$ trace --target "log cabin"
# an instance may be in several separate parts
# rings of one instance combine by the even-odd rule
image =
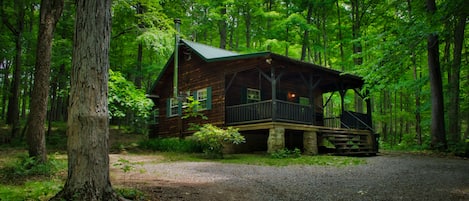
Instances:
[[[150,130],[150,137],[185,137],[194,133],[189,128],[188,123],[209,123],[222,127],[236,127],[246,139],[246,143],[226,148],[228,152],[252,152],[263,151],[272,152],[285,148],[300,148],[304,154],[317,154],[321,152],[330,152],[347,155],[354,154],[376,154],[378,151],[377,134],[373,133],[370,100],[365,98],[366,112],[353,112],[345,109],[344,102],[348,90],[360,94],[364,82],[362,78],[310,63],[304,62],[270,52],[262,52],[241,54],[178,38],[177,49],[168,61],[147,95],[155,102],[156,116]],[[189,95],[200,102],[200,111],[209,119],[205,120],[199,118],[183,119],[182,103]],[[342,103],[334,105],[340,113],[337,117],[326,114],[324,109],[334,94],[338,94]]]

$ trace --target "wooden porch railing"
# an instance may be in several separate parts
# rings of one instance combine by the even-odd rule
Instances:
[[[226,106],[226,124],[231,125],[272,121],[298,123],[303,124],[314,125],[315,120],[312,107],[290,102],[278,100],[277,99],[274,105],[272,100],[264,100],[266,101],[230,106]],[[340,117],[319,117],[318,122],[322,120],[324,127],[337,128],[357,129],[364,130],[372,130],[371,125],[371,119],[365,114],[347,111],[344,111]],[[273,109],[275,109],[275,113],[273,113]]]
[[[286,102],[288,101],[282,101],[278,100],[277,103],[277,109],[276,113],[277,115],[276,120],[290,122],[295,122],[308,124],[312,124],[313,122],[313,112],[311,106],[307,106],[296,103]]]
[[[252,103],[237,105],[231,106],[227,106],[225,111],[226,113],[226,124],[231,125],[233,124],[250,123],[272,120],[272,100],[266,100],[268,101],[263,101]]]
[[[258,102],[231,106],[226,106],[226,124],[231,125],[245,123],[252,123],[270,121],[278,121],[298,123],[307,124],[312,124],[313,118],[313,113],[311,107],[285,101],[281,101],[277,100],[275,103],[275,108],[272,100],[267,100]],[[273,116],[273,109],[275,109],[275,116]]]

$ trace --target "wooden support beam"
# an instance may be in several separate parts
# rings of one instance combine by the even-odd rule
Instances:
[[[235,72],[231,79],[230,80],[227,86],[226,85],[225,93],[226,93],[233,83],[235,78],[237,77],[237,73],[239,72]]]

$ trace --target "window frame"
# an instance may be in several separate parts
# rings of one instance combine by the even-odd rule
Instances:
[[[260,102],[261,100],[261,90],[253,88],[246,88],[246,103],[251,103]],[[251,92],[257,93],[255,97],[254,95],[255,98],[250,98],[250,93],[251,95],[250,91]]]
[[[178,100],[175,98],[169,98],[168,112],[168,116],[171,117],[179,116],[179,105],[180,105]],[[173,111],[175,108],[176,110],[176,111],[174,114]]]
[[[209,97],[208,88],[201,88],[203,89],[196,90],[195,93],[195,101],[196,99],[199,103],[199,107],[196,109],[199,111],[209,110],[208,105]],[[205,96],[201,98],[201,96],[199,96],[204,94]]]

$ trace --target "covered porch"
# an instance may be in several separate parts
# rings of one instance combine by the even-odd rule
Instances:
[[[362,100],[366,108],[366,112],[345,110],[345,98],[350,91],[364,97],[359,91],[363,84],[363,80],[359,77],[351,75],[345,75],[340,72],[311,64],[307,64],[295,60],[287,59],[280,62],[267,61],[268,65],[259,65],[225,74],[225,125],[237,127],[242,131],[264,130],[264,133],[268,133],[267,145],[267,151],[272,152],[285,147],[285,135],[293,136],[307,154],[317,154],[319,149],[327,144],[327,148],[333,147],[335,153],[377,153],[376,137],[372,131],[371,106],[369,99]],[[327,112],[325,108],[331,103],[334,95],[339,97],[340,103],[335,105],[336,111],[339,106],[339,114]]]

